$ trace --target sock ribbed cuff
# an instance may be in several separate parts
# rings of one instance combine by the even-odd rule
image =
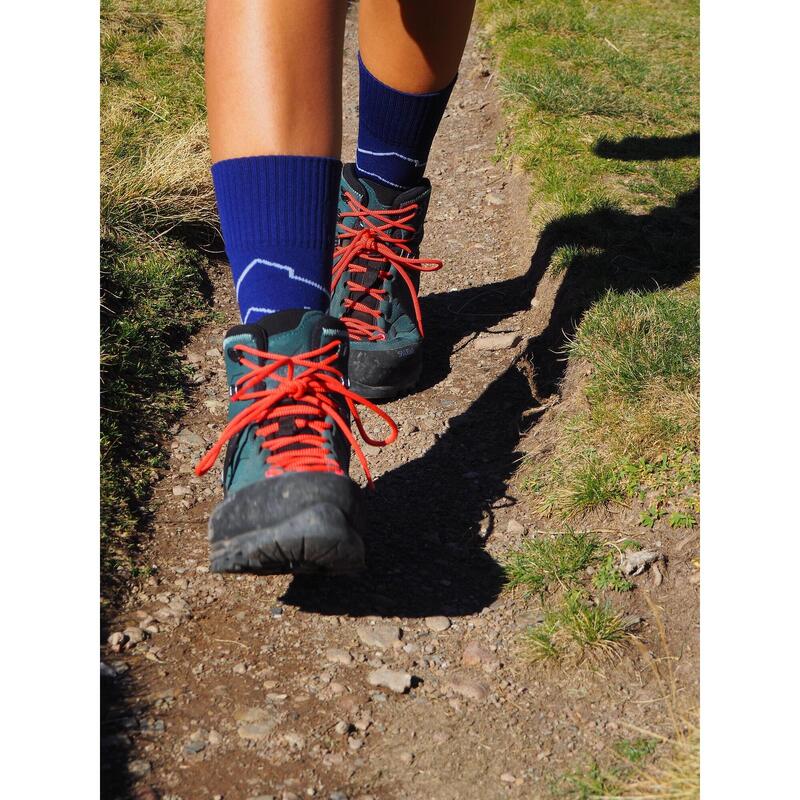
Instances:
[[[256,156],[223,160],[213,165],[211,170],[217,198],[223,237],[228,254],[249,250],[258,245],[321,249],[332,246],[335,230],[335,210],[341,172],[341,161],[332,158],[297,156]]]
[[[359,52],[359,90],[360,112],[359,123],[374,136],[390,144],[412,148],[424,148],[426,157],[457,79],[458,75],[444,88],[434,92],[418,94],[406,93],[386,85],[368,71]]]

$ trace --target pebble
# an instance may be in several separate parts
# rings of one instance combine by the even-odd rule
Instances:
[[[400,762],[407,766],[411,765],[415,757],[413,753],[409,751],[400,751],[398,755]]]
[[[348,650],[340,648],[329,648],[326,652],[326,658],[329,662],[346,666],[353,664],[353,657]]]
[[[240,738],[247,740],[261,740],[268,737],[274,727],[274,723],[249,723],[239,727],[237,732]]]
[[[523,535],[525,532],[525,526],[516,520],[512,519],[507,524],[506,529],[506,533],[514,536]]]
[[[443,632],[450,628],[451,622],[449,618],[445,616],[434,616],[425,618],[425,623],[428,629],[434,632]]]
[[[500,775],[500,781],[507,783],[514,783],[516,779],[512,773],[506,772]]]
[[[483,683],[465,678],[454,678],[445,686],[458,694],[469,699],[480,701],[486,700],[489,694],[489,690]]]
[[[282,735],[282,741],[286,743],[291,749],[302,750],[305,746],[305,738],[299,734],[294,732],[290,732]]]
[[[474,349],[481,351],[497,351],[511,348],[518,344],[521,339],[520,333],[512,333],[502,334],[488,334],[480,336],[474,342]]]
[[[212,729],[208,735],[208,743],[213,746],[219,745],[222,741],[222,737],[220,733]]]
[[[264,722],[271,719],[272,715],[268,709],[264,708],[251,707],[251,708],[238,710],[234,715],[234,719],[238,722],[245,723],[255,723]]]
[[[462,663],[466,666],[481,666],[486,672],[492,672],[499,667],[500,662],[496,654],[479,642],[475,641],[471,641],[467,645],[464,650],[462,657]]]
[[[355,737],[351,737],[348,741],[348,748],[354,752],[358,750],[363,746],[364,742],[362,738]]]
[[[350,732],[351,728],[350,724],[344,721],[340,721],[336,723],[334,730],[338,735],[344,735]]]
[[[114,632],[107,638],[107,643],[113,652],[119,652],[127,640],[127,638],[125,634],[121,632]]]
[[[339,791],[335,791],[329,794],[329,800],[348,800],[347,795],[343,792]]]
[[[127,637],[128,644],[135,645],[145,640],[146,635],[143,629],[138,627],[130,627],[123,630],[123,635]]]
[[[184,751],[191,754],[196,754],[202,752],[206,746],[206,742],[201,740],[191,740],[184,745]]]
[[[129,762],[128,769],[129,774],[135,777],[142,777],[151,771],[151,765],[149,761],[142,759],[136,759]]]
[[[180,442],[191,447],[197,447],[201,448],[205,447],[206,443],[203,437],[185,427],[178,435],[177,438]]]
[[[173,496],[182,496],[190,494],[191,490],[188,486],[179,485],[175,485],[172,490]]]
[[[411,688],[412,677],[409,673],[390,669],[385,666],[370,672],[367,677],[368,683],[373,686],[379,686],[387,688],[396,693],[405,693]]]
[[[368,646],[383,649],[388,649],[401,639],[402,633],[401,629],[397,626],[385,624],[372,625],[361,625],[357,627],[356,632],[362,643]]]

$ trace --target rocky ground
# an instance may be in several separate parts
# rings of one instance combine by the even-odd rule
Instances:
[[[428,171],[435,188],[422,253],[445,259],[445,269],[423,278],[427,361],[420,392],[385,405],[402,432],[395,446],[366,449],[377,488],[368,498],[371,534],[366,575],[353,580],[211,575],[208,570],[206,523],[221,495],[219,465],[203,479],[193,477],[193,465],[222,428],[227,396],[220,342],[236,314],[225,264],[212,270],[219,321],[203,329],[185,351],[196,384],[193,406],[173,433],[170,468],[156,488],[149,561],[153,566],[103,633],[103,775],[105,796],[189,800],[428,798],[524,798],[546,796],[552,778],[609,748],[625,724],[653,725],[658,692],[647,666],[633,657],[602,673],[538,673],[517,656],[519,631],[539,614],[537,601],[503,589],[502,556],[540,524],[514,494],[513,480],[526,434],[541,418],[535,380],[520,358],[532,340],[552,326],[555,280],[538,274],[531,258],[536,243],[528,215],[527,179],[492,161],[500,122],[490,63],[471,42]],[[695,674],[697,609],[690,559],[697,549],[694,535],[656,531],[675,552],[665,584],[681,581],[685,593],[672,602],[662,584],[649,586],[669,621],[675,620],[688,676]],[[345,93],[346,154],[352,152],[356,119],[355,30],[348,21]],[[647,614],[643,601],[626,597],[631,614]],[[624,514],[611,521],[616,528],[627,522]],[[559,370],[554,354],[547,369]]]

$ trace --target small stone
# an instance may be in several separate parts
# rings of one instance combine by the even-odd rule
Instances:
[[[281,618],[283,614],[283,610],[282,606],[275,606],[270,609],[270,616],[275,619]]]
[[[344,721],[340,721],[336,723],[334,730],[338,735],[344,735],[349,733],[351,729],[351,725]]]
[[[237,722],[246,723],[258,723],[267,721],[272,718],[272,714],[267,708],[261,708],[253,707],[239,710],[234,714],[234,718]]]
[[[348,800],[347,796],[344,792],[340,791],[335,791],[329,794],[329,800]]]
[[[206,746],[206,742],[201,740],[191,740],[184,745],[184,751],[191,754],[196,754],[202,752]]]
[[[305,738],[299,734],[294,732],[290,732],[282,735],[282,741],[287,744],[291,749],[300,750],[305,747]]]
[[[370,672],[367,677],[368,683],[373,686],[379,686],[387,688],[396,693],[405,693],[411,688],[412,677],[409,673],[388,669],[390,668],[382,667]]]
[[[241,739],[257,741],[268,737],[274,727],[274,723],[252,723],[239,726],[237,733]]]
[[[329,690],[334,694],[338,695],[343,694],[346,690],[346,686],[339,682],[333,681],[329,684]]]
[[[505,783],[514,783],[516,779],[512,773],[506,772],[500,775],[500,780]]]
[[[205,440],[203,437],[185,427],[178,435],[177,438],[181,443],[191,447],[204,448],[206,444]]]
[[[497,195],[489,192],[486,196],[487,204],[494,206],[500,206],[505,204],[505,202],[502,198]]]
[[[232,671],[236,674],[242,675],[246,673],[247,669],[246,665],[243,663],[238,663],[233,667]]]
[[[431,617],[427,617],[425,620],[426,627],[433,632],[444,632],[451,626],[451,622],[449,618],[445,616],[435,616]]]
[[[326,652],[326,658],[329,662],[346,666],[353,664],[353,657],[348,650],[340,648],[329,648]]]
[[[401,639],[402,633],[401,629],[397,626],[386,624],[379,624],[374,626],[366,625],[359,625],[356,630],[359,639],[367,646],[382,649],[388,649]]]
[[[358,751],[363,745],[365,741],[361,738],[355,737],[351,737],[348,741],[348,748],[352,751]]]
[[[114,632],[107,638],[107,643],[113,652],[119,652],[127,641],[127,636],[121,632]]]
[[[212,729],[208,735],[208,743],[213,746],[219,745],[222,741],[222,737],[220,733]]]
[[[446,687],[458,694],[469,699],[480,701],[486,700],[489,694],[488,688],[480,682],[460,677],[451,680]]]
[[[481,351],[498,351],[511,348],[518,344],[521,338],[519,333],[510,332],[505,334],[486,334],[478,337],[474,343],[474,349]]]
[[[145,640],[146,635],[143,629],[138,627],[130,627],[123,630],[123,635],[127,637],[128,641],[128,644],[135,645]]]
[[[492,672],[499,667],[499,660],[495,653],[479,642],[475,641],[471,641],[467,645],[464,650],[462,657],[462,663],[466,666],[481,666],[486,672]]]
[[[129,774],[135,777],[142,777],[148,774],[151,770],[151,765],[149,761],[142,759],[136,759],[129,762],[128,767]]]
[[[175,485],[172,490],[173,496],[182,496],[190,494],[191,490],[188,486],[179,485]]]
[[[506,529],[506,533],[510,535],[515,536],[523,535],[525,532],[525,526],[516,520],[512,519],[507,524]]]
[[[413,753],[409,751],[400,751],[398,754],[398,758],[401,763],[407,766],[411,765],[415,757]]]

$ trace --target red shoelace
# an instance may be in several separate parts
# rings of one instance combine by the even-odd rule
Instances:
[[[347,242],[335,248],[334,257],[339,259],[333,270],[332,294],[345,273],[366,274],[371,267],[353,262],[358,259],[391,265],[405,282],[411,295],[420,334],[424,335],[418,296],[407,270],[430,272],[440,269],[444,264],[439,259],[410,258],[411,248],[407,242],[390,234],[390,229],[395,228],[411,232],[415,230],[409,223],[419,206],[413,203],[395,209],[381,210],[369,209],[361,203],[349,192],[345,192],[344,197],[351,211],[339,213],[339,238]],[[383,341],[386,337],[379,325],[344,315],[342,319],[352,340]],[[353,280],[348,279],[345,284],[348,292],[366,295],[380,303],[388,290],[371,287],[366,287]],[[380,309],[371,307],[350,297],[346,297],[344,303],[346,310],[362,312],[378,321],[382,315]],[[355,229],[344,224],[343,219],[353,217],[362,221],[363,227]],[[388,268],[377,268],[379,279],[391,281],[392,275]]]
[[[262,442],[261,448],[268,451],[265,476],[270,477],[292,471],[344,473],[328,450],[325,435],[334,426],[324,418],[330,417],[348,440],[361,464],[370,486],[372,481],[366,458],[346,421],[342,417],[330,395],[341,395],[345,400],[362,438],[372,446],[385,446],[397,439],[398,427],[387,413],[369,401],[345,387],[342,372],[332,366],[337,357],[338,342],[333,341],[315,350],[292,356],[272,354],[239,343],[233,348],[242,353],[240,362],[251,370],[238,380],[230,401],[249,400],[254,401],[229,422],[214,445],[197,464],[194,472],[199,476],[209,470],[228,441],[250,425],[259,424],[255,435],[269,438]],[[366,433],[355,404],[363,405],[373,411],[389,425],[390,433],[384,440],[374,440]],[[290,435],[274,436],[279,432],[280,419],[292,417],[297,432]],[[265,390],[254,388],[268,378],[278,383],[277,387]],[[246,354],[266,362],[263,366],[246,358]],[[285,368],[285,375],[278,373]]]

